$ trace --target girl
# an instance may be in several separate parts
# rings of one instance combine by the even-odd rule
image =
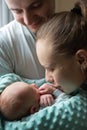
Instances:
[[[58,104],[59,108],[58,109],[58,113],[57,113],[60,118],[58,125],[59,130],[66,129],[70,129],[72,128],[74,130],[79,129],[79,130],[83,128],[85,130],[87,129],[87,125],[83,122],[87,121],[87,83],[86,85],[87,79],[87,1],[83,0],[78,3],[75,6],[71,11],[63,12],[55,14],[50,20],[41,27],[37,34],[37,42],[36,49],[38,58],[41,64],[45,69],[45,74],[46,80],[52,83],[61,90],[67,94],[71,95],[71,96],[66,102],[62,101]]]

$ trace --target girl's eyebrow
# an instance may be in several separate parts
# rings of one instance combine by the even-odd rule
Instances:
[[[9,9],[13,11],[17,10],[21,10],[22,9],[15,8],[11,8]]]
[[[50,68],[55,66],[55,64],[51,63],[53,64],[47,64],[43,65],[46,67],[44,68]]]

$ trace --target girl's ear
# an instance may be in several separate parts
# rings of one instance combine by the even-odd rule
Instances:
[[[76,54],[76,58],[80,65],[86,67],[87,67],[87,51],[83,49],[81,49],[77,51]]]
[[[77,61],[79,64],[81,70],[83,74],[87,74],[87,51],[83,49],[81,49],[76,52],[76,57]]]
[[[38,111],[38,109],[34,104],[30,109],[30,114],[33,114]]]

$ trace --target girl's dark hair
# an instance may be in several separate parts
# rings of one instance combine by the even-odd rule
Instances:
[[[67,11],[54,14],[48,21],[48,22],[43,25],[42,26],[37,33],[37,40],[39,39],[43,39],[48,41],[47,45],[48,44],[52,44],[56,54],[58,53],[66,55],[73,55],[78,51],[76,50],[83,49],[87,49],[87,0],[80,0],[79,2],[75,4],[74,8],[70,11]]]

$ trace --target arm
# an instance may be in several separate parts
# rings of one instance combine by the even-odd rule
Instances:
[[[58,89],[55,89],[53,93],[51,94],[56,98],[62,93],[64,93]]]
[[[0,77],[0,93],[9,85],[15,82],[21,81],[19,82],[25,82],[29,84],[35,83],[35,85],[36,83],[38,87],[42,85],[42,84],[46,82],[44,78],[39,80],[32,80],[24,78],[21,77],[13,73],[8,73],[10,74],[6,74]]]
[[[3,32],[0,28],[0,93],[2,93],[2,92],[6,87],[12,83],[17,81],[21,81],[22,80],[21,77],[15,74],[14,75],[13,68],[13,59],[15,59],[11,56],[14,54],[10,52],[12,51],[10,47],[10,43],[8,42],[10,42],[9,38],[6,37],[7,34]],[[6,33],[6,30],[5,31]]]
[[[0,77],[0,92],[1,94],[3,90],[9,85],[15,82],[19,81],[23,81],[21,77],[13,73],[8,73],[10,74],[6,74]]]
[[[24,29],[19,23],[14,20],[14,21],[7,25],[1,29],[0,30],[0,83],[1,81],[0,88],[0,93],[10,84],[14,82],[20,81],[23,80],[21,81],[27,80],[24,82],[28,82],[31,83],[31,80],[28,81],[28,80],[23,77],[25,77],[29,79],[33,79],[38,78],[38,79],[43,75],[44,71],[40,71],[43,70],[39,62],[35,62],[37,61],[37,59],[35,51],[35,46],[34,41],[35,43],[35,37],[32,37],[31,32],[27,31],[25,27]],[[12,79],[14,78],[10,75],[8,74],[12,74],[18,76],[18,78],[16,79]],[[20,33],[17,32],[20,30]],[[26,46],[27,44],[28,42],[28,46]],[[22,47],[23,49],[23,50],[21,49]],[[20,38],[21,35],[21,40]],[[8,81],[7,79],[8,77]],[[34,79],[33,81],[35,81]],[[4,80],[4,84],[3,82]]]

